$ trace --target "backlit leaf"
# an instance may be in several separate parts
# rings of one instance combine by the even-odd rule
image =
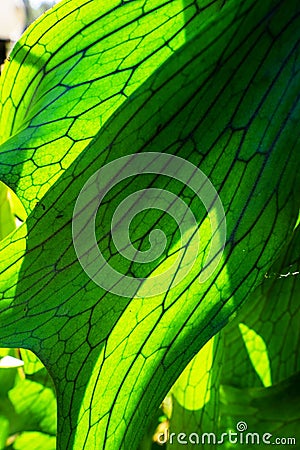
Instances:
[[[300,6],[296,0],[291,1],[288,8],[280,1],[230,1],[220,10],[213,8],[209,19],[201,20],[200,3],[164,2],[106,2],[74,0],[62,2],[27,32],[15,49],[2,81],[2,119],[5,123],[0,159],[2,180],[15,187],[29,214],[26,223],[0,243],[1,345],[29,348],[40,357],[54,379],[58,398],[58,449],[136,449],[149,419],[183,370],[205,343],[220,330],[262,280],[293,231],[299,212],[299,168],[297,124],[299,120],[299,52]],[[95,225],[97,243],[108,263],[124,277],[145,278],[144,285],[130,298],[123,298],[93,282],[79,263],[72,237],[72,219],[77,199],[83,187],[97,171],[105,166],[108,171],[99,181],[112,186],[97,211]],[[196,220],[186,231],[188,239],[182,245],[177,225],[164,208],[142,210],[128,227],[135,250],[148,251],[150,233],[158,228],[165,231],[166,245],[162,254],[144,265],[124,258],[112,238],[110,225],[118,205],[140,189],[170,192],[188,206]],[[151,156],[151,164],[160,164],[160,154],[175,156],[200,168],[217,190],[225,210],[227,234],[224,253],[213,275],[204,282],[198,283],[212,239],[209,219],[218,224],[214,234],[221,235],[225,222],[218,214],[215,197],[209,204],[210,217],[192,188],[174,176],[168,177],[160,172],[136,174],[113,185],[118,173],[125,173],[133,155]],[[83,233],[90,221],[88,202],[75,210],[79,225],[75,240]],[[100,273],[90,240],[86,238],[83,255],[96,275]],[[176,284],[176,278],[190,261],[196,237],[200,236],[199,251],[188,274]],[[29,398],[22,398],[20,391],[10,391],[11,398],[22,411],[29,411]],[[177,253],[181,256],[170,280],[160,277],[163,290],[155,277],[171,267]],[[119,161],[125,156],[127,164],[114,172],[107,169],[107,163]],[[121,231],[125,228],[129,207],[119,221]],[[196,21],[188,21],[185,9],[189,4]],[[49,401],[53,391],[45,393],[45,418]],[[214,258],[222,249],[221,237]],[[189,22],[190,34],[183,28]],[[98,191],[91,200],[98,199]]]

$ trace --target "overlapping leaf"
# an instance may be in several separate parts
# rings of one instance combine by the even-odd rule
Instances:
[[[232,324],[224,330],[226,367],[222,370],[222,381],[224,385],[222,393],[222,427],[229,428],[239,420],[243,419],[248,423],[249,431],[254,431],[261,434],[268,432],[273,434],[272,441],[276,438],[294,438],[297,442],[299,438],[298,426],[300,417],[298,411],[299,399],[297,395],[297,389],[299,374],[299,326],[299,228],[298,226],[288,247],[272,267],[263,283],[254,292],[251,298],[252,302],[248,301]],[[242,322],[265,342],[265,350],[257,351],[257,337],[250,348],[245,346],[238,328],[238,322]],[[269,387],[263,388],[266,374],[271,381]],[[279,448],[285,448],[284,440]],[[261,364],[267,359],[269,364]],[[276,416],[275,411],[280,412]]]
[[[210,15],[225,2],[218,0],[210,1],[172,0],[122,2],[118,0],[106,2],[100,0],[75,0],[61,2],[28,30],[16,45],[6,64],[1,81],[0,112],[0,142],[3,142],[0,159],[2,180],[15,189],[26,207],[32,210],[37,202],[91,140],[114,112],[139,86],[179,48],[198,31]]]
[[[226,444],[226,448],[233,448],[237,445],[225,437],[223,444],[218,445],[217,441],[228,431],[237,432],[236,425],[241,421],[246,422],[248,429],[244,433],[243,447],[251,449],[258,439],[254,434],[259,435],[261,446],[264,433],[271,433],[269,438],[271,445],[277,439],[282,439],[282,445],[276,442],[276,447],[284,448],[290,438],[290,443],[299,441],[299,397],[297,397],[299,372],[299,353],[298,349],[299,333],[299,227],[294,233],[292,240],[273,265],[263,281],[250,296],[235,319],[222,330],[218,337],[222,339],[223,345],[216,348],[214,352],[215,362],[208,376],[214,380],[206,389],[196,390],[190,379],[182,385],[182,396],[191,396],[189,403],[197,405],[203,396],[209,396],[212,391],[219,397],[219,401],[203,404],[201,409],[194,406],[190,409],[187,404],[179,405],[175,396],[173,400],[173,410],[169,433],[165,432],[166,438],[170,439],[170,433],[176,433],[170,448],[180,448],[177,439],[179,433],[185,432],[188,443],[187,448],[193,448],[193,444],[188,440],[203,439],[203,448],[221,448]],[[192,364],[184,371],[191,377],[199,376],[206,362],[199,351]],[[248,445],[246,441],[246,433],[250,433]],[[204,435],[213,432],[216,440],[212,435]],[[240,435],[231,438],[240,439]],[[198,358],[199,366],[195,365]]]
[[[20,154],[21,172],[15,173],[9,158],[9,148],[16,136],[2,146],[8,166],[3,171],[6,180],[19,181],[20,191],[31,206],[36,202],[40,188],[46,193],[27,220],[28,235],[26,253],[22,248],[24,229],[20,228],[1,248],[1,322],[6,325],[1,331],[0,340],[3,344],[29,347],[39,354],[53,375],[58,392],[59,424],[58,449],[74,448],[133,449],[138,445],[146,422],[145,411],[151,415],[187,363],[206,341],[218,331],[263,277],[293,229],[298,213],[297,178],[299,159],[295,150],[300,140],[293,124],[299,119],[298,87],[299,83],[299,5],[293,0],[288,10],[278,1],[257,2],[248,0],[228,4],[188,43],[179,50],[127,100],[105,125],[97,136],[59,178],[51,170],[43,181],[47,167],[55,165],[44,139],[55,140],[59,131],[63,140],[67,129],[59,124],[33,128],[22,121],[23,130],[42,151],[42,156],[36,156],[35,164],[45,168],[32,183],[32,157],[35,149]],[[126,274],[148,276],[168,261],[178,242],[175,224],[168,225],[166,252],[155,265],[142,267],[125,262],[113,253],[109,238],[109,220],[117,204],[139,186],[167,189],[182,197],[195,213],[204,242],[194,271],[174,289],[151,299],[120,299],[98,287],[86,276],[78,262],[72,245],[71,220],[76,199],[85,181],[105,163],[127,154],[149,151],[169,153],[180,156],[202,168],[218,190],[226,211],[228,238],[222,263],[212,278],[200,285],[198,279],[209,236],[204,209],[197,202],[188,188],[175,180],[148,176],[115,186],[105,203],[100,206],[96,224],[98,241],[109,261]],[[153,228],[166,223],[166,215],[143,212],[133,230],[133,241],[143,248],[145,237]],[[37,59],[34,51],[29,59],[22,62],[25,67]],[[56,140],[58,160],[63,161],[58,149],[67,148]],[[37,105],[34,115],[29,117],[33,122],[39,115]],[[52,81],[56,87],[61,81],[56,74]],[[39,34],[38,27],[32,29],[28,36]],[[41,68],[47,66],[40,52]],[[70,43],[70,52],[77,46]],[[11,275],[17,269],[18,277]],[[61,8],[69,7],[67,1]],[[64,119],[69,111],[63,111]]]
[[[52,450],[55,448],[56,420],[56,402],[53,384],[40,360],[29,350],[21,349],[0,349],[0,356],[0,446],[1,450],[13,446],[14,449],[27,450],[28,446],[28,434],[35,439],[36,448],[48,448]],[[3,239],[21,224],[26,215],[22,205],[14,193],[1,182],[0,187],[0,238]]]

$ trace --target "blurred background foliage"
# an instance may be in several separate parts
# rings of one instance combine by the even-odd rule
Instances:
[[[0,353],[0,449],[29,450],[27,449],[51,450],[55,449],[56,431],[56,399],[54,387],[52,380],[42,363],[31,351],[24,349],[15,349],[1,348]],[[25,211],[21,203],[12,190],[0,182],[0,240],[9,235],[15,228],[23,223],[26,217]]]

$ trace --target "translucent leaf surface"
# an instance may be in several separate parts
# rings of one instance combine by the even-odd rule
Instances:
[[[249,300],[241,310],[238,316],[224,331],[226,359],[227,363],[226,368],[223,372],[223,380],[225,384],[231,383],[240,387],[262,386],[262,383],[250,362],[249,354],[240,335],[238,328],[238,322],[246,323],[247,327],[254,330],[265,341],[270,368],[266,367],[270,373],[273,383],[278,383],[298,372],[300,368],[299,343],[299,323],[300,317],[299,294],[299,275],[300,235],[298,226],[289,245],[282,253],[280,257],[272,267],[263,282],[254,292]]]
[[[52,390],[38,383],[37,383],[24,379],[18,382],[9,392],[9,398],[14,406],[16,412],[20,417],[19,421],[24,424],[15,431],[30,430],[39,430],[54,436],[56,432],[56,420],[55,422],[56,411],[55,398]]]
[[[20,349],[21,356],[26,365],[26,373],[29,374],[33,374],[37,372],[43,368],[44,367],[42,363],[37,356],[32,353],[31,351],[24,349]]]
[[[268,445],[262,441],[264,434],[269,443],[283,448],[287,445],[294,445],[299,439],[299,399],[296,393],[299,374],[299,254],[299,229],[297,229],[288,245],[281,253],[262,282],[249,297],[233,321],[224,328],[216,337],[225,343],[214,348],[214,362],[209,374],[210,382],[206,390],[199,392],[193,388],[193,378],[200,375],[206,362],[201,365],[201,353],[208,344],[204,347],[188,366],[175,384],[180,383],[180,396],[188,399],[187,405],[177,403],[175,393],[169,429],[160,435],[161,442],[168,441],[167,448],[182,448],[177,439],[180,433],[185,433],[186,449],[195,448],[189,440],[203,439],[202,447],[206,449],[217,448],[234,448],[239,444],[251,450],[260,438],[260,445]],[[200,409],[187,407],[192,403],[196,405],[204,396],[209,396],[213,393],[215,401],[206,403]],[[238,433],[237,426],[239,422],[246,425],[244,432]],[[232,434],[231,444],[228,437],[222,438],[222,433],[227,433],[231,430]],[[275,380],[271,389],[262,386],[270,385],[272,376]],[[218,440],[224,440],[218,446]]]
[[[61,2],[30,28],[16,45],[1,77],[0,96],[0,143],[10,139],[2,145],[0,164],[7,169],[2,171],[3,181],[15,188],[27,208],[33,209],[36,203],[91,140],[108,119],[125,100],[179,48],[192,37],[223,1],[168,0],[123,2],[119,0],[107,2],[100,0],[74,0]]]
[[[299,375],[299,322],[300,318],[299,297],[299,236],[299,226],[294,233],[293,238],[272,267],[261,285],[256,289],[233,322],[223,330],[226,366],[223,367],[221,380],[224,384],[221,388],[221,422],[222,430],[230,428],[235,430],[236,425],[241,419],[248,424],[248,430],[262,435],[267,432],[272,434],[271,445],[277,437],[279,449],[286,447],[288,437],[298,443],[299,437],[299,401],[297,388]],[[263,337],[266,347],[262,351],[262,358],[257,354],[253,363],[245,345],[238,335],[238,320],[240,320]],[[266,350],[268,355],[268,362],[265,366],[265,373],[269,371],[272,378],[272,387],[262,389],[263,384],[255,367],[258,362],[262,370]]]
[[[5,416],[1,415],[0,416],[0,449],[5,448],[6,441],[8,437],[9,433],[9,422],[7,418]]]
[[[247,349],[249,357],[255,370],[260,378],[264,386],[268,387],[272,385],[271,377],[270,364],[267,347],[265,342],[260,335],[253,330],[249,328],[243,323],[239,323],[239,328],[241,332],[243,339]]]
[[[0,290],[1,325],[0,342],[6,346],[23,346],[34,351],[48,368],[55,382],[58,398],[58,449],[136,449],[148,420],[187,364],[210,338],[217,333],[260,282],[293,231],[299,212],[299,159],[297,149],[299,138],[295,125],[299,120],[299,3],[293,0],[287,9],[280,1],[231,1],[217,12],[184,43],[139,79],[135,90],[128,92],[123,104],[117,103],[92,132],[73,110],[84,93],[73,90],[77,83],[98,86],[94,72],[101,51],[95,55],[89,53],[97,42],[92,31],[85,42],[85,19],[93,30],[89,17],[91,2],[64,2],[32,28],[15,51],[3,82],[4,104],[15,105],[15,113],[2,111],[10,133],[16,133],[2,145],[1,178],[18,187],[18,193],[30,213],[25,225],[1,243]],[[144,278],[143,296],[120,297],[94,283],[82,269],[74,249],[72,237],[72,218],[77,199],[84,185],[99,169],[127,155],[151,155],[153,164],[159,162],[159,153],[179,157],[201,169],[217,189],[226,213],[227,237],[224,254],[214,274],[203,283],[198,283],[212,239],[207,211],[187,183],[158,173],[136,174],[112,186],[97,211],[95,225],[97,243],[109,264],[125,277]],[[196,225],[186,230],[190,240],[200,234],[199,252],[188,275],[175,284],[176,277],[194,246],[181,245],[176,224],[162,208],[141,211],[129,230],[135,249],[148,251],[150,231],[165,229],[166,245],[160,256],[144,265],[123,258],[111,236],[110,224],[118,204],[141,189],[168,191],[183,201],[194,214]],[[94,27],[102,31],[108,29],[117,49],[123,41],[127,55],[133,55],[132,41],[137,33],[148,34],[135,29],[140,22],[149,27],[154,22],[135,18],[136,8],[142,14],[155,8],[153,2],[125,2],[108,6],[101,1],[92,3],[102,8]],[[155,277],[171,266],[175,254],[182,255],[181,263],[173,272],[167,290],[154,296]],[[121,57],[122,66],[111,83],[120,95],[129,78],[126,58]],[[12,95],[10,83],[23,80],[22,69],[31,81],[25,94],[20,86]],[[86,244],[87,261],[97,275],[99,270],[88,238]],[[66,34],[75,16],[82,27],[67,43]],[[53,119],[47,106],[62,93],[66,93],[61,110],[55,102]],[[84,205],[78,210],[83,232],[90,218]],[[62,29],[64,51],[55,48],[58,29]],[[87,72],[80,65],[88,53],[91,57]],[[117,174],[108,171],[104,180],[109,185]],[[127,20],[135,24],[130,31],[121,24]],[[43,38],[49,41],[48,54],[40,43]],[[118,23],[126,35],[118,38]],[[212,199],[209,209],[214,212],[216,205]],[[133,62],[140,67],[136,54]],[[223,224],[218,223],[217,235]]]
[[[46,435],[42,433],[36,432],[23,432],[20,436],[19,435],[14,443],[14,448],[17,450],[26,450],[29,448],[32,450],[55,450],[56,446],[55,437]]]

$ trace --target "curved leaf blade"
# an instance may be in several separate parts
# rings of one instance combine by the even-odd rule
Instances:
[[[198,36],[170,59],[113,118],[99,135],[43,197],[43,208],[37,207],[27,221],[28,233],[27,249],[19,276],[16,295],[13,299],[6,293],[14,287],[8,282],[4,290],[4,307],[0,313],[7,325],[1,332],[1,341],[11,344],[23,342],[41,356],[55,379],[58,391],[60,441],[59,448],[88,448],[95,445],[107,449],[136,447],[141,436],[145,408],[152,412],[190,359],[208,339],[218,331],[262,278],[292,230],[297,219],[299,204],[296,181],[299,161],[294,151],[300,137],[290,132],[299,116],[298,91],[299,76],[295,68],[299,62],[295,38],[299,25],[297,1],[288,12],[276,1],[263,3],[248,0],[227,8]],[[96,287],[82,271],[72,248],[71,222],[75,201],[84,182],[102,165],[133,150],[137,152],[156,151],[162,151],[180,155],[200,166],[218,188],[227,213],[228,238],[224,260],[214,278],[199,286],[198,277],[201,265],[175,290],[155,298],[150,302],[142,299],[120,300]],[[115,188],[107,204],[101,206],[97,223],[99,246],[107,232],[106,223],[118,200],[131,193],[138,181]],[[133,238],[142,244],[146,222],[150,232],[156,224],[156,216],[149,219],[145,212],[142,223],[134,229]],[[170,187],[178,195],[185,195],[180,184],[157,179],[158,186],[163,189]],[[9,251],[9,246],[1,251],[11,266],[18,261]],[[200,209],[197,217],[200,229],[206,232],[205,213]],[[175,244],[169,239],[165,260]],[[147,176],[144,180],[146,187],[153,186],[153,180]],[[1,272],[1,282],[6,276],[6,265]],[[138,274],[140,267],[133,267],[133,275]],[[272,115],[272,127],[265,111]],[[151,267],[144,270],[149,275]],[[125,272],[132,268],[125,265]]]
[[[126,99],[201,27],[207,17],[223,3],[219,0],[209,2],[202,0],[195,5],[192,0],[171,0],[125,2],[118,0],[107,2],[100,0],[75,0],[61,2],[30,27],[16,45],[2,75],[0,89],[0,110],[1,148],[0,159],[2,180],[15,189],[28,211],[32,211],[36,203],[89,143],[99,130]]]

